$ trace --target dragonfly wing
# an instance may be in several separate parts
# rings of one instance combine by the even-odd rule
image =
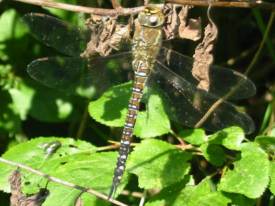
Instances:
[[[69,94],[77,94],[83,96],[91,97],[96,94],[100,94],[108,88],[113,85],[121,83],[127,81],[127,71],[131,69],[130,65],[125,63],[125,59],[130,58],[130,55],[117,55],[112,58],[108,58],[104,57],[95,58],[91,61],[88,61],[88,59],[76,57],[48,57],[35,60],[29,64],[27,70],[30,76],[44,85],[52,88],[56,88]]]
[[[201,119],[211,107],[219,98],[219,97],[200,89],[198,89],[192,84],[177,74],[168,69],[165,65],[158,64],[152,72],[148,81],[148,86],[159,93],[163,100],[167,114],[175,121],[183,125],[190,127],[194,127]],[[209,116],[201,126],[208,130],[213,131],[219,130],[223,128],[235,125],[243,128],[246,133],[251,133],[254,129],[254,124],[250,117],[245,114],[238,111],[234,105],[226,101],[222,101],[219,105]]]
[[[81,30],[62,21],[54,17],[45,14],[35,13],[30,13],[23,16],[23,20],[27,25],[34,36],[40,41],[62,53],[71,56],[79,56],[85,49],[88,41],[90,37],[89,31]]]
[[[229,99],[244,99],[254,95],[256,91],[255,84],[244,75],[236,71],[229,69],[217,66],[213,65],[215,66],[211,66],[209,74],[210,83],[210,87],[208,92],[212,93],[218,96],[223,96],[227,94],[234,87],[238,84],[240,85],[230,97]],[[189,81],[192,85],[198,85],[198,80],[193,77],[192,73],[193,59],[177,52],[166,48],[162,46],[158,60],[159,62],[168,67],[174,72],[180,76],[182,76]]]

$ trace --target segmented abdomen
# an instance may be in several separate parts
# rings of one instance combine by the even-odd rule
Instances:
[[[126,162],[128,155],[130,151],[130,144],[132,139],[134,127],[139,109],[140,103],[147,78],[148,78],[150,71],[149,67],[143,66],[144,64],[141,62],[135,62],[137,63],[133,63],[133,64],[135,68],[135,74],[133,87],[131,96],[129,102],[128,106],[128,110],[122,134],[120,145],[119,154],[115,171],[113,179],[112,187],[110,192],[109,197],[111,197],[119,184],[125,169]]]

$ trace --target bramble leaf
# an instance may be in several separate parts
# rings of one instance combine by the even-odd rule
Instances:
[[[269,163],[267,154],[255,143],[244,143],[241,147],[241,159],[235,162],[233,170],[228,170],[221,179],[220,185],[219,185],[218,189],[227,192],[237,193],[242,194],[250,198],[257,198],[261,196],[268,185],[269,179]]]
[[[137,175],[139,180],[139,187],[147,189],[156,188],[160,189],[168,186],[177,182],[181,181],[190,170],[190,163],[187,161],[191,159],[191,154],[177,149],[176,147],[163,141],[151,139],[143,140],[139,145],[135,147],[133,152],[131,154],[127,166],[127,171]]]

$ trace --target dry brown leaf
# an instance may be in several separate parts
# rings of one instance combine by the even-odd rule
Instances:
[[[195,54],[193,56],[194,59],[192,71],[193,76],[199,81],[199,83],[196,87],[207,91],[209,90],[210,83],[209,76],[209,71],[210,67],[213,62],[214,58],[212,52],[213,52],[214,44],[218,34],[218,31],[216,26],[211,20],[210,23],[205,27],[204,36],[204,37],[201,43],[199,43],[195,50]]]
[[[188,18],[188,14],[189,10],[193,7],[189,6],[185,6],[172,4],[166,4],[163,10],[164,13],[166,18],[165,21],[166,23],[163,28],[164,34],[164,35],[167,40],[177,38],[189,39],[195,41],[199,40],[201,37],[201,22],[200,18],[196,19],[190,19]],[[178,14],[177,10],[180,10]]]
[[[12,174],[9,179],[10,184],[11,188],[11,192],[10,203],[11,206],[41,206],[42,204],[46,199],[49,194],[49,191],[45,188],[41,188],[39,192],[35,194],[25,196],[22,192],[21,185],[21,175],[18,169],[12,173]]]
[[[96,54],[98,54],[101,56],[106,56],[110,54],[113,50],[118,50],[123,42],[128,40],[130,37],[130,24],[125,25],[119,24],[117,24],[117,18],[115,17],[110,17],[94,15],[91,15],[91,18],[88,19],[87,23],[86,23],[91,30],[91,38],[87,45],[86,49],[82,54],[83,57],[91,57]]]

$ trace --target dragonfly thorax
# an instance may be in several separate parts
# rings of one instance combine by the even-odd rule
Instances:
[[[138,16],[138,20],[140,24],[140,25],[148,27],[161,27],[163,25],[164,21],[164,16],[161,10],[157,7],[151,6],[147,6]]]
[[[139,15],[135,22],[135,30],[133,38],[132,46],[133,58],[133,68],[136,72],[139,68],[136,68],[140,66],[144,67],[141,69],[146,69],[150,70],[152,68],[161,46],[162,38],[162,27],[164,20],[164,16],[162,12],[159,8],[150,6],[152,7],[146,7]],[[141,65],[148,65],[144,66]]]

